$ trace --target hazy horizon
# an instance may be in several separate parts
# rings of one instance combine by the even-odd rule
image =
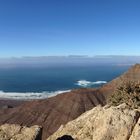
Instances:
[[[24,67],[28,68],[32,67],[37,68],[52,67],[56,68],[55,67],[63,66],[68,67],[73,67],[73,66],[77,67],[84,66],[84,67],[102,65],[111,65],[126,66],[126,65],[130,66],[140,62],[140,56],[119,56],[105,55],[93,56],[93,57],[77,55],[76,56],[72,55],[70,56],[50,56],[32,57],[22,57],[4,58],[0,58],[0,68],[13,68],[20,67],[24,68]]]
[[[71,55],[41,55],[43,56],[39,55],[32,55],[34,56],[30,55],[18,56],[13,56],[1,57],[0,55],[0,59],[11,59],[18,58],[16,59],[25,58],[42,58],[49,57],[47,58],[58,57],[62,57],[66,58],[64,57],[77,58],[94,58],[99,57],[97,58],[102,57],[106,57],[104,58],[109,57],[140,57],[140,55],[116,55],[118,54],[114,55],[108,55],[110,54],[104,55],[99,55],[101,54],[93,55],[85,55],[87,54],[83,55],[79,55],[81,54],[77,55],[79,54],[75,55],[69,54]]]

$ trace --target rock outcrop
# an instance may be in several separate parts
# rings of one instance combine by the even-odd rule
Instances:
[[[94,108],[91,110],[86,112],[76,119],[70,122],[65,125],[63,125],[51,136],[46,140],[57,140],[55,139],[60,138],[64,135],[68,136],[67,135],[71,136],[74,140],[140,140],[140,111],[131,109],[125,104],[115,107],[111,107],[107,106],[103,107],[99,106]]]
[[[13,124],[3,124],[5,125],[1,125],[0,128],[0,140],[41,140],[41,127],[36,125],[37,126],[27,127],[23,126],[25,127],[23,127],[19,125]]]

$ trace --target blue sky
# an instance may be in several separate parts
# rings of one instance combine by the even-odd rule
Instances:
[[[140,55],[140,0],[0,0],[0,57],[23,56],[36,56],[59,55],[91,55],[89,56],[98,55]]]

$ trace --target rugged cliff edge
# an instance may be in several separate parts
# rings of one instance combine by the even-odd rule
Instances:
[[[76,119],[70,122],[65,125],[63,125],[51,136],[46,140],[55,140],[58,138],[60,138],[65,135],[65,137],[70,136],[75,140],[139,140],[140,138],[140,110],[133,109],[129,108],[126,104],[122,104],[116,107],[110,106],[112,107],[107,106],[103,107],[99,106],[94,108],[91,110],[86,112]]]

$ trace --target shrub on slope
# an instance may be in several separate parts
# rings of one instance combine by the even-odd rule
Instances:
[[[121,86],[120,85],[117,89],[114,93],[114,94],[111,95],[108,101],[109,104],[115,106],[119,105],[123,103],[125,103],[131,107],[133,108],[137,108],[140,107],[140,82],[136,82],[130,81],[125,83],[124,82]]]

